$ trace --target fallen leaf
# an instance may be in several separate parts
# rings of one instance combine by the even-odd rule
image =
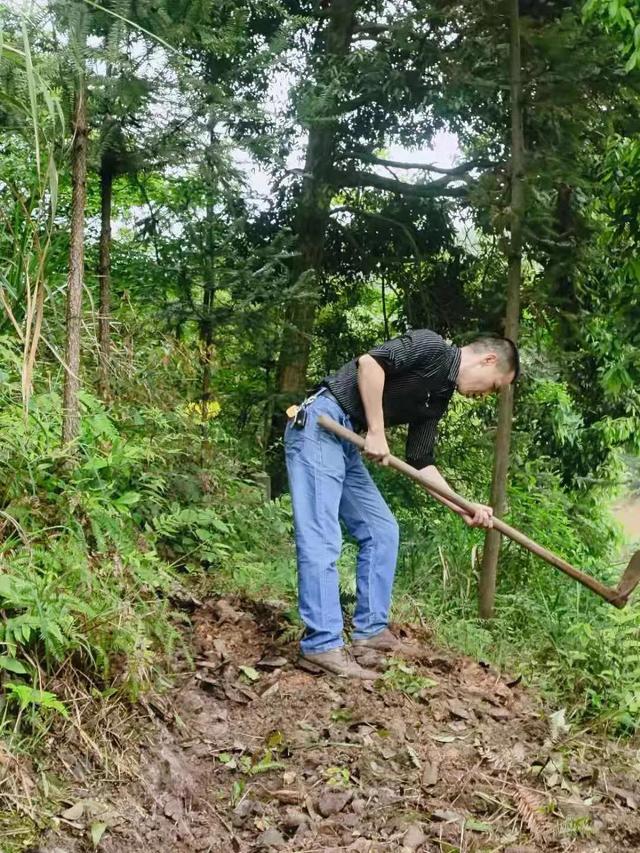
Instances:
[[[489,823],[477,820],[473,818],[467,818],[465,821],[465,829],[468,830],[484,833],[485,832],[492,832],[493,826]]]
[[[618,799],[626,805],[630,810],[636,810],[638,807],[636,796],[633,792],[628,791],[624,789],[610,786],[609,789],[614,795],[616,799]]]
[[[260,694],[260,698],[265,699],[263,698],[268,698],[275,695],[279,692],[280,688],[279,682],[276,682],[270,686]]]
[[[225,641],[221,638],[215,638],[212,643],[213,647],[218,654],[223,658],[228,658],[229,656],[228,650]]]
[[[473,719],[473,715],[469,711],[463,704],[463,703],[456,699],[452,699],[447,702],[447,706],[450,712],[454,717],[458,717],[460,719],[469,721]]]
[[[490,707],[485,710],[486,714],[495,720],[498,721],[510,719],[512,715],[508,709],[500,707]]]
[[[352,791],[328,791],[323,794],[318,801],[317,806],[318,812],[325,818],[338,813],[343,810],[353,797]]]
[[[264,831],[258,839],[258,848],[270,848],[268,847],[279,849],[286,847],[286,843],[284,838],[278,830],[274,828],[269,828]]]
[[[561,737],[568,733],[570,731],[570,727],[566,720],[566,708],[561,708],[549,716],[549,721],[551,733],[551,738],[554,743]]]
[[[275,656],[273,657],[265,657],[256,663],[256,667],[262,669],[276,669],[284,667],[288,664],[288,658]]]
[[[279,730],[272,730],[268,735],[265,742],[267,748],[271,750],[281,750],[279,749],[284,746],[285,740],[283,733]]]
[[[107,828],[107,824],[102,822],[92,822],[90,829],[91,838],[94,848],[97,848]]]
[[[201,659],[196,661],[196,666],[203,668],[213,671],[217,671],[224,665],[224,661],[221,662],[211,661],[205,659]]]
[[[417,769],[421,769],[422,763],[419,757],[416,752],[412,747],[407,745],[405,748],[406,754],[408,755],[411,762]]]
[[[61,813],[61,817],[67,820],[76,821],[80,819],[83,815],[84,811],[84,802],[78,802],[72,806]]]
[[[214,606],[220,621],[227,621],[233,623],[237,623],[242,618],[243,614],[232,607],[228,602],[221,598]]]
[[[250,666],[244,666],[240,665],[239,668],[240,672],[248,678],[250,682],[254,682],[260,679],[260,673],[254,668]]]
[[[424,832],[419,824],[411,824],[404,835],[402,841],[403,847],[412,851],[417,849],[422,846],[426,839]]]
[[[431,813],[432,817],[438,820],[445,822],[455,822],[461,821],[464,819],[462,815],[458,813],[448,810],[436,810]]]
[[[271,796],[283,804],[294,805],[298,804],[304,801],[305,797],[304,793],[296,789],[280,789],[278,790],[270,791]]]

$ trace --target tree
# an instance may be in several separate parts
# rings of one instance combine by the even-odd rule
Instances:
[[[520,40],[519,0],[510,0],[510,93],[511,115],[511,171],[510,238],[508,244],[508,282],[504,330],[507,337],[516,342],[518,337],[520,296],[522,269],[522,242],[524,211],[524,145],[522,103],[522,66]],[[514,386],[510,385],[501,389],[498,410],[498,424],[495,447],[493,479],[491,493],[491,504],[497,517],[501,517],[505,509],[514,395]],[[501,538],[497,530],[489,530],[486,535],[480,577],[479,597],[481,618],[489,618],[493,615],[497,567]]]
[[[442,83],[432,65],[437,65],[437,51],[443,32],[440,15],[421,3],[407,5],[400,17],[387,11],[379,21],[376,5],[348,0],[335,0],[324,9],[308,66],[311,83],[298,99],[298,120],[309,128],[302,183],[296,201],[293,228],[298,244],[298,257],[292,265],[292,279],[301,291],[285,315],[278,365],[277,391],[271,441],[274,449],[278,449],[284,423],[284,404],[302,396],[306,387],[308,362],[324,262],[324,249],[332,196],[346,189],[380,191],[408,199],[465,198],[474,182],[468,175],[472,170],[494,165],[476,161],[449,170],[412,163],[394,163],[375,155],[375,148],[384,137],[415,133],[415,144],[428,141],[434,130],[434,121],[424,116],[426,97]],[[433,180],[401,180],[394,175],[393,168],[441,174]],[[284,485],[284,472],[279,452],[274,453],[271,468],[276,494]],[[358,196],[356,191],[350,200],[357,216]],[[393,172],[391,178],[375,170],[381,166]],[[374,20],[362,20],[356,15],[373,16]]]
[[[72,189],[66,319],[65,370],[63,401],[62,443],[67,447],[77,438],[80,422],[79,400],[81,355],[82,297],[84,282],[84,238],[88,139],[86,70],[85,63],[87,14],[83,4],[75,3],[71,5],[71,42],[75,61],[74,73],[73,112],[71,158]]]

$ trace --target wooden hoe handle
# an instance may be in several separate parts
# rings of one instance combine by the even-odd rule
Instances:
[[[584,573],[508,524],[494,516],[493,527],[501,533],[585,586],[608,602],[622,609],[627,602],[617,591],[606,586],[591,576]],[[388,465],[406,475],[434,494],[446,499],[470,513],[474,513],[474,504],[451,490],[443,487],[426,475],[397,457],[390,455],[388,459]],[[317,422],[325,429],[357,446],[360,450],[364,449],[364,438],[326,416],[321,414]]]

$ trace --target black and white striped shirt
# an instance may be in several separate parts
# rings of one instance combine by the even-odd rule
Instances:
[[[408,424],[406,451],[407,462],[418,469],[435,463],[434,451],[438,422],[445,412],[455,389],[460,363],[460,349],[454,345],[448,345],[441,336],[432,331],[424,329],[411,331],[397,338],[385,342],[368,352],[381,366],[386,374],[383,395],[383,410],[385,425]],[[356,358],[322,381],[321,385],[328,387],[340,405],[351,418],[355,428],[361,430],[366,428],[366,419],[358,387],[358,359]]]

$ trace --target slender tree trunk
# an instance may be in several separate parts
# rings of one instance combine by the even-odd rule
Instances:
[[[204,268],[204,279],[200,328],[202,379],[201,391],[202,423],[206,422],[209,416],[209,404],[211,397],[211,368],[213,355],[214,309],[216,290],[215,268],[214,264],[215,246],[214,174],[215,117],[212,110],[208,121],[209,136],[209,147],[207,157],[207,171],[206,234],[206,248]]]
[[[512,145],[511,156],[511,212],[510,237],[508,253],[508,282],[505,327],[505,335],[516,341],[518,335],[521,281],[522,237],[524,210],[524,145],[522,115],[521,54],[519,11],[518,0],[508,0],[510,12],[510,72]],[[497,516],[502,516],[506,507],[506,495],[513,410],[513,385],[501,390],[498,409],[498,423],[491,494],[491,503]],[[496,530],[489,530],[486,535],[479,587],[480,617],[487,619],[493,617],[498,559],[500,550],[501,536]]]
[[[388,340],[390,337],[388,317],[386,300],[386,296],[385,277],[383,272],[381,275],[381,289],[382,307],[384,328],[384,332],[385,340]]]
[[[305,295],[293,301],[286,311],[278,364],[270,445],[277,450],[273,453],[271,466],[274,494],[280,493],[284,487],[285,477],[279,447],[285,420],[284,409],[287,405],[300,399],[306,389],[306,374],[319,294],[319,284],[324,252],[325,238],[332,191],[330,178],[334,163],[337,129],[335,123],[321,117],[309,130],[301,197],[298,204],[295,225],[299,254],[292,267],[291,280],[305,289]],[[352,36],[355,13],[360,0],[331,0],[326,6],[328,18],[324,41],[325,67],[348,53]]]
[[[71,229],[70,234],[69,267],[66,314],[66,369],[63,394],[63,412],[62,441],[64,447],[76,439],[79,429],[80,352],[82,296],[84,280],[84,228],[86,193],[87,151],[86,88],[83,77],[78,83],[76,89],[73,125]]]
[[[98,383],[100,397],[107,402],[111,396],[110,380],[111,318],[111,226],[113,183],[114,177],[107,151],[102,156],[101,173],[101,227],[99,245],[99,264],[98,268],[99,288],[99,304],[98,327],[99,351],[99,372]]]

